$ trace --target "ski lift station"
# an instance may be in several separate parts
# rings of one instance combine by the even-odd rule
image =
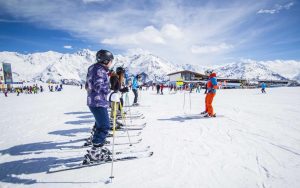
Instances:
[[[254,88],[259,87],[262,82],[266,83],[268,87],[277,87],[290,86],[295,81],[287,80],[250,80],[239,78],[241,79],[235,78],[223,78],[217,77],[219,85],[219,87],[224,89],[243,88]],[[199,73],[187,70],[182,70],[184,71],[179,71],[171,73],[168,74],[169,78],[169,84],[172,85],[176,85],[176,82],[183,82],[184,84],[193,83],[198,83],[201,85],[205,85],[208,79],[208,76],[204,74]]]

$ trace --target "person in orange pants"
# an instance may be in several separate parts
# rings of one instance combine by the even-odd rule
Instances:
[[[216,113],[215,115],[212,104],[214,98],[216,94],[216,89],[218,88],[217,84],[218,85],[216,77],[216,72],[215,74],[212,70],[208,70],[204,73],[209,76],[209,78],[207,84],[207,91],[205,101],[205,111],[201,113],[204,117],[216,117]]]
[[[215,115],[212,104],[214,98],[216,94],[217,93],[207,93],[205,100],[205,104],[206,110],[205,110],[206,112],[205,117],[211,116],[209,117],[215,117],[216,113]]]

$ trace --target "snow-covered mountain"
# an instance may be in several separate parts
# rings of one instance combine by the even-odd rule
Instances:
[[[28,54],[26,55],[13,52],[0,52],[0,63],[11,63],[12,67],[14,80],[38,81],[47,82],[57,82],[64,81],[74,83],[79,83],[85,80],[87,68],[94,63],[95,55],[97,53],[86,49],[73,54],[65,54],[49,51],[50,52]],[[138,50],[131,51],[125,55],[115,55],[114,66],[123,66],[127,68],[131,74],[144,73],[149,74],[148,79],[152,80],[156,79],[161,80],[165,79],[167,74],[174,71],[182,70],[182,68],[176,66],[169,62],[146,51]]]
[[[296,80],[300,80],[300,63],[299,61],[291,60],[281,61],[283,60],[277,60],[273,61],[260,61],[259,63],[263,64],[264,65],[269,69],[289,79]]]
[[[123,66],[127,68],[131,74],[143,73],[143,72],[147,74],[149,80],[165,80],[167,75],[168,74],[172,72],[182,70],[182,67],[179,67],[171,63],[166,60],[152,54],[150,52],[144,51],[139,50],[137,53],[132,53],[134,52],[129,53],[125,56],[120,56],[122,55],[117,56],[115,60],[114,59],[115,64],[114,65],[115,67],[119,66]]]
[[[95,53],[89,50],[83,50],[73,54],[64,54],[56,52],[51,51],[42,53],[35,53],[26,55],[13,52],[0,52],[0,63],[11,63],[12,67],[13,75],[13,79],[16,81],[24,80],[27,81],[39,81],[46,82],[53,81],[58,82],[65,79],[72,81],[73,80],[77,83],[85,79],[87,67],[92,64],[95,58]]]
[[[270,79],[274,80],[295,79],[300,80],[300,62],[294,61],[289,61],[259,62],[251,60],[241,60],[241,62],[234,63],[222,66],[214,67],[187,64],[177,65],[170,62],[147,51],[141,50],[130,50],[126,55],[115,55],[114,66],[125,66],[131,74],[135,74],[143,72],[147,74],[149,80],[166,80],[166,75],[169,73],[181,70],[189,70],[202,73],[209,68],[213,68],[217,73],[219,77],[254,79]],[[58,82],[63,81],[77,84],[85,80],[87,68],[94,62],[96,52],[86,49],[85,49],[72,54],[66,54],[50,51],[42,53],[24,54],[13,52],[0,52],[0,63],[11,63],[12,67],[14,80],[37,81],[47,82],[51,81]]]
[[[297,80],[300,81],[300,72],[299,74],[293,77],[293,80]]]
[[[257,62],[246,63],[242,62],[243,63],[236,63],[225,65],[227,66],[220,67],[215,70],[218,74],[219,77],[228,78],[240,78],[252,80],[286,80],[288,79],[275,72],[270,70],[267,66]]]

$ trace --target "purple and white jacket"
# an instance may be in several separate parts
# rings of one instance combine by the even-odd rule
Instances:
[[[90,107],[103,107],[108,108],[108,104],[107,97],[110,91],[109,86],[108,69],[102,65],[98,63],[91,65],[88,69],[87,77],[86,81],[87,97],[87,105]]]

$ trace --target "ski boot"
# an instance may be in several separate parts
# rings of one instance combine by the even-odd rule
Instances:
[[[211,115],[207,113],[208,114],[206,114],[202,117],[213,118],[211,117],[216,117],[216,113]]]
[[[120,129],[125,126],[124,124],[117,120],[116,121],[116,127],[114,128],[119,129]],[[110,124],[111,126],[110,128],[112,131],[113,127],[113,121],[111,121]]]
[[[87,150],[87,154],[84,157],[83,165],[86,165],[99,162],[104,162],[111,161],[112,159],[112,154],[110,150],[108,148],[104,147],[97,147],[93,146],[90,150]]]
[[[204,111],[199,114],[201,115],[206,115],[207,113],[208,112]]]

